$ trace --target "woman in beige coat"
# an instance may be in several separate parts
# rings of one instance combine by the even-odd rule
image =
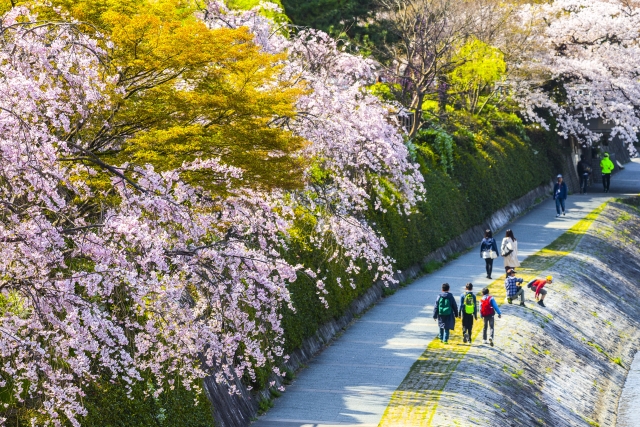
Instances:
[[[506,237],[502,240],[501,249],[501,254],[503,257],[505,271],[514,268],[521,266],[518,260],[518,252],[517,241],[511,229],[506,230]]]

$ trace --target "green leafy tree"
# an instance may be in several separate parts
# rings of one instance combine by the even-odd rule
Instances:
[[[453,62],[458,64],[448,77],[451,89],[450,95],[472,113],[480,113],[486,104],[491,100],[495,93],[495,83],[505,76],[506,70],[506,64],[500,50],[474,38],[462,46],[454,55]]]
[[[109,89],[113,107],[83,123],[64,136],[70,145],[76,147],[82,154],[72,160],[101,165],[105,172],[105,179],[96,178],[96,185],[110,187],[109,174],[119,173],[116,167],[126,163],[132,165],[152,164],[157,171],[171,170],[195,159],[220,158],[224,163],[243,169],[243,184],[265,189],[279,188],[292,189],[302,186],[302,173],[305,163],[299,153],[306,141],[287,130],[286,123],[296,115],[295,102],[305,90],[303,84],[280,78],[284,54],[276,55],[263,52],[253,41],[253,35],[245,28],[234,29],[228,28],[210,29],[194,15],[200,6],[195,0],[54,0],[38,8],[40,20],[53,19],[51,6],[58,7],[80,21],[83,32],[105,34],[112,44],[105,44],[108,54],[104,61],[105,74],[117,76]],[[197,182],[208,190],[224,191],[216,187],[216,177],[185,171],[182,177],[186,182]]]

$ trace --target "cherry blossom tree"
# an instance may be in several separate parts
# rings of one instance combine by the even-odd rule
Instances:
[[[279,195],[261,194],[239,188],[232,197],[215,199],[200,188],[185,184],[180,178],[182,172],[206,171],[223,183],[241,178],[242,171],[222,164],[219,159],[196,160],[170,172],[156,173],[150,166],[125,169],[97,161],[94,167],[72,161],[85,152],[59,137],[98,109],[109,108],[109,100],[102,93],[106,79],[101,70],[102,53],[96,40],[79,33],[73,23],[40,23],[27,9],[15,8],[3,17],[0,44],[2,91],[0,110],[0,242],[0,303],[0,358],[0,387],[11,389],[12,399],[40,408],[56,426],[65,418],[79,426],[77,416],[86,413],[80,401],[84,384],[105,375],[131,384],[147,373],[158,383],[157,394],[178,379],[186,388],[197,387],[195,380],[216,371],[221,380],[254,373],[253,368],[282,357],[282,334],[278,309],[289,301],[286,284],[296,278],[296,269],[281,259],[278,252],[287,246],[282,237],[288,229],[286,206],[276,211]],[[93,197],[91,178],[107,172],[111,177],[116,203],[100,212],[88,214],[83,208]]]
[[[610,137],[618,136],[626,143],[631,154],[636,154],[632,143],[637,141],[637,135],[640,124],[640,83],[638,70],[640,65],[640,9],[637,3],[624,0],[589,1],[575,0],[556,0],[547,4],[526,5],[523,9],[522,22],[536,22],[539,29],[533,34],[531,48],[520,63],[514,80],[517,96],[527,117],[549,128],[549,123],[539,111],[549,112],[556,119],[558,132],[565,137],[573,135],[589,144],[599,140],[599,135],[587,129],[585,123],[588,119],[599,118],[613,125]]]
[[[249,11],[232,11],[222,3],[213,1],[203,13],[203,18],[213,29],[224,25],[233,28],[247,26],[266,52],[288,52],[288,60],[282,77],[288,79],[296,76],[306,82],[311,92],[298,100],[299,117],[289,124],[293,131],[311,142],[304,152],[312,161],[307,188],[294,194],[293,205],[317,217],[316,244],[331,251],[330,260],[346,260],[346,273],[358,274],[357,260],[364,260],[368,269],[377,268],[379,273],[375,277],[388,282],[393,282],[393,260],[385,254],[386,242],[366,220],[367,209],[383,209],[380,198],[387,197],[403,211],[408,212],[423,195],[422,178],[416,165],[411,163],[395,118],[396,106],[384,103],[366,91],[366,85],[374,82],[378,63],[341,51],[336,41],[321,31],[305,29],[286,36],[255,8]],[[265,4],[261,7],[277,8],[276,4]],[[324,284],[318,279],[318,285],[322,293]],[[337,241],[337,247],[329,244]]]
[[[216,157],[195,158],[174,169],[157,171],[149,164],[110,164],[65,135],[112,108],[109,89],[118,78],[107,73],[105,52],[100,47],[111,42],[83,34],[69,17],[43,22],[27,8],[14,8],[1,19],[0,32],[0,264],[0,387],[11,392],[11,402],[23,402],[41,411],[50,424],[61,425],[68,419],[76,427],[85,411],[82,404],[83,388],[90,382],[106,378],[129,384],[149,378],[156,382],[155,394],[177,385],[197,389],[200,379],[213,373],[221,383],[243,376],[254,378],[256,367],[275,366],[284,356],[280,309],[291,304],[287,287],[302,272],[317,277],[319,293],[325,290],[321,272],[287,263],[284,258],[296,209],[305,209],[317,218],[315,233],[309,240],[321,251],[329,239],[336,243],[332,257],[343,259],[350,275],[358,274],[358,262],[379,270],[379,279],[392,282],[392,260],[384,254],[385,241],[365,219],[368,208],[382,209],[381,196],[407,211],[422,197],[421,175],[412,163],[393,121],[394,110],[366,92],[362,83],[373,79],[374,63],[341,52],[325,33],[303,32],[287,40],[273,23],[253,11],[238,15],[212,3],[204,17],[210,25],[242,25],[251,19],[255,40],[267,53],[286,52],[281,80],[300,79],[309,89],[297,102],[301,117],[280,123],[311,142],[300,154],[309,158],[308,184],[302,191],[262,190],[240,185],[244,171]],[[182,177],[202,172],[229,190],[215,192]],[[108,191],[94,185],[96,178],[111,180]],[[104,201],[96,211],[95,200]]]

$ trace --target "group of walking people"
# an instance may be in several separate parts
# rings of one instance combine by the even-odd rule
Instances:
[[[556,217],[566,216],[565,203],[568,196],[568,189],[562,175],[558,173],[556,183],[554,184],[553,195],[556,206]],[[577,170],[580,181],[580,194],[587,194],[588,185],[589,179],[592,173],[592,167],[586,159],[584,155],[581,155],[581,159],[577,165]],[[605,193],[609,192],[611,176],[614,169],[614,165],[610,158],[608,153],[604,153],[603,159],[600,161],[600,165],[602,176],[603,189]]]
[[[577,170],[580,181],[580,194],[587,194],[587,191],[589,179],[592,173],[592,168],[590,163],[586,160],[584,155],[580,155],[580,160],[577,165]],[[609,153],[604,153],[603,157],[600,162],[600,166],[602,178],[603,189],[605,193],[609,193],[611,175],[615,167],[614,163],[611,161]]]
[[[492,279],[493,264],[494,259],[498,258],[499,254],[496,241],[493,237],[491,230],[487,229],[484,234],[484,238],[481,242],[480,249],[480,256],[485,260],[486,278],[488,279]],[[508,229],[505,236],[502,241],[500,255],[503,257],[505,272],[509,270],[520,266],[517,255],[518,251],[517,241],[512,230]]]
[[[478,319],[478,310],[483,321],[483,343],[493,345],[495,315],[502,316],[495,298],[491,296],[487,287],[482,289],[480,303],[478,304],[476,295],[473,291],[473,283],[466,283],[465,292],[461,295],[459,305],[451,292],[449,283],[443,283],[442,292],[438,297],[433,312],[433,318],[438,322],[440,330],[439,338],[443,343],[448,344],[450,332],[455,326],[455,318],[462,319],[463,343],[471,343],[473,325]],[[506,292],[506,302],[511,304],[515,301],[520,300],[520,306],[525,306],[523,279],[516,276],[516,268],[520,266],[518,259],[518,243],[512,230],[508,229],[498,252],[497,243],[492,234],[491,230],[486,230],[480,246],[480,255],[485,260],[486,279],[492,279],[494,259],[502,255],[506,276],[504,284]],[[565,203],[569,190],[560,173],[553,188],[553,195],[556,205],[556,218],[566,214]],[[545,307],[544,300],[547,294],[546,285],[553,282],[552,275],[545,278],[536,278],[525,286],[533,292],[538,305]],[[577,166],[580,183],[581,194],[586,194],[589,177],[593,171],[583,155]],[[609,192],[610,176],[614,169],[614,165],[607,152],[600,163],[604,193]]]
[[[449,283],[443,283],[442,292],[438,297],[433,312],[433,318],[439,323],[439,338],[443,344],[448,344],[450,333],[455,327],[456,318],[460,318],[462,322],[463,342],[471,344],[473,323],[478,320],[478,310],[483,322],[483,343],[493,346],[495,315],[501,318],[501,312],[495,299],[490,293],[488,287],[482,288],[480,301],[478,305],[476,294],[473,291],[473,283],[467,283],[458,303],[450,290]],[[512,230],[508,229],[500,247],[500,254],[503,258],[506,277],[504,285],[506,292],[507,303],[511,304],[516,300],[520,299],[520,306],[525,306],[524,290],[522,284],[524,279],[516,277],[515,267],[519,267],[517,241]],[[491,230],[486,230],[480,246],[480,255],[485,261],[485,266],[488,279],[492,279],[493,260],[499,256],[496,240],[493,238]],[[535,278],[525,286],[533,292],[538,305],[545,307],[544,299],[548,291],[543,288],[554,280],[550,275],[545,278]]]

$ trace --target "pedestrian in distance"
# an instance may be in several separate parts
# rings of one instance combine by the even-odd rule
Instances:
[[[556,217],[560,217],[561,213],[564,217],[565,213],[565,200],[567,199],[568,191],[566,183],[563,182],[563,178],[560,173],[557,177],[557,182],[554,184],[553,195],[556,205],[556,209],[557,213]]]
[[[481,257],[485,260],[486,276],[487,279],[492,279],[491,275],[493,266],[493,260],[498,257],[498,253],[497,244],[494,238],[493,238],[491,230],[487,229],[484,234],[484,237],[481,243],[480,250]]]
[[[547,290],[543,289],[545,285],[549,284],[553,282],[552,276],[547,276],[546,279],[537,278],[531,281],[526,286],[535,293],[535,298],[539,306],[545,307],[544,300],[547,294]]]
[[[489,343],[493,348],[494,342],[493,344],[495,320],[494,317],[497,312],[499,318],[501,318],[501,313],[496,301],[489,293],[489,289],[485,287],[482,291],[482,296],[480,304],[480,313],[483,320],[483,343],[485,344]],[[487,329],[489,329],[489,340],[487,343]]]
[[[463,342],[466,343],[471,343],[472,332],[474,320],[477,320],[477,302],[476,295],[472,292],[473,287],[473,283],[467,283],[465,287],[466,291],[461,295],[460,302],[460,317],[462,320]]]
[[[614,163],[610,160],[609,153],[604,153],[604,156],[600,163],[604,192],[607,193],[609,192],[610,182],[611,173],[612,173],[614,169]]]
[[[518,259],[518,250],[517,241],[512,230],[508,229],[506,232],[505,238],[502,240],[501,249],[501,256],[503,257],[505,272],[508,272],[508,270],[513,269],[520,266]]]
[[[585,160],[585,156],[581,154],[581,159],[577,165],[577,169],[578,175],[580,179],[580,194],[587,194],[587,190],[589,177],[592,172],[591,165]]]
[[[520,298],[520,306],[525,306],[524,299],[524,289],[519,285],[523,282],[522,278],[516,278],[516,272],[514,269],[510,269],[507,273],[507,277],[505,280],[505,288],[507,296],[507,301],[510,305],[514,299]]]
[[[454,296],[449,291],[451,286],[447,283],[442,284],[442,292],[438,297],[435,304],[433,314],[433,319],[437,321],[440,329],[439,334],[439,338],[443,344],[448,344],[450,333],[455,327],[455,319],[459,311]]]

